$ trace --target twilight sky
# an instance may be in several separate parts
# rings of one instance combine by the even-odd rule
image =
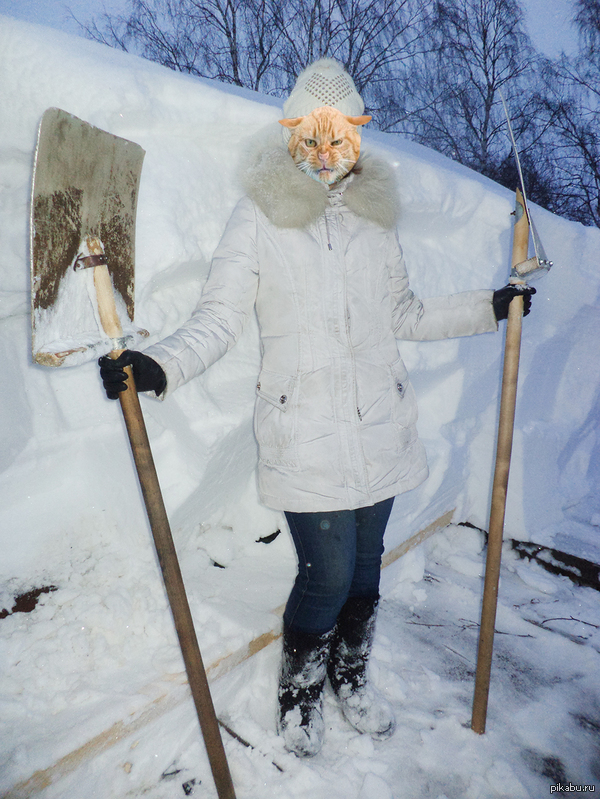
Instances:
[[[127,7],[127,0],[0,0],[0,14],[4,14],[17,18],[64,30],[77,35],[81,35],[81,31],[69,12],[69,8],[78,19],[85,21],[100,13],[103,7],[110,12],[116,12]],[[572,0],[524,0],[523,6],[526,16],[526,24],[534,45],[548,56],[558,56],[563,49],[567,52],[573,51],[576,44],[576,34],[570,22],[572,11]]]

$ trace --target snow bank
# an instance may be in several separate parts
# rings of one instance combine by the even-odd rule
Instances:
[[[158,341],[188,317],[201,293],[212,252],[241,190],[233,177],[245,138],[279,117],[279,102],[247,91],[179,75],[151,63],[56,31],[0,17],[0,104],[5,113],[0,132],[0,235],[2,239],[0,314],[3,381],[0,463],[0,605],[10,609],[12,596],[39,585],[58,586],[42,600],[47,627],[18,613],[1,622],[0,632],[7,641],[1,666],[10,676],[9,701],[21,702],[24,684],[33,714],[39,701],[57,713],[69,701],[79,708],[111,691],[132,650],[156,653],[134,677],[140,683],[181,669],[149,540],[148,530],[117,404],[105,400],[94,362],[62,370],[33,365],[31,357],[28,225],[31,173],[38,124],[44,110],[55,105],[114,134],[137,142],[146,150],[137,219],[136,323]],[[236,347],[203,376],[184,387],[165,403],[142,401],[154,453],[196,619],[202,623],[202,650],[208,663],[279,623],[270,611],[285,600],[296,567],[290,545],[284,534],[269,546],[257,542],[283,525],[282,516],[259,505],[254,482],[256,451],[250,423],[259,361],[257,326],[252,323]],[[506,527],[508,536],[553,545],[598,561],[600,450],[598,439],[600,364],[597,254],[600,248],[600,233],[536,209],[535,221],[555,269],[539,283],[533,313],[524,322],[520,389]],[[492,471],[503,335],[489,334],[475,338],[420,344],[399,343],[420,400],[420,431],[428,451],[431,476],[423,486],[397,500],[387,539],[389,550],[454,507],[455,519],[486,527]],[[400,228],[414,290],[422,296],[503,285],[509,275],[512,193],[430,151],[396,137],[366,132],[364,142],[386,154],[396,167],[404,207]],[[70,750],[72,739],[46,740],[35,757],[11,760],[11,779],[25,775],[30,760],[39,767]],[[103,675],[102,686],[68,677],[88,668]],[[12,740],[16,747],[29,737],[25,727]],[[36,657],[20,657],[29,646]],[[53,673],[52,686],[41,678]]]
[[[177,74],[156,65],[68,35],[3,18],[1,28],[3,75],[0,98],[6,113],[0,137],[2,180],[2,313],[5,385],[0,464],[2,485],[3,577],[29,579],[32,571],[62,561],[61,547],[71,534],[101,527],[106,516],[139,528],[138,509],[122,510],[136,492],[116,408],[102,397],[94,364],[63,370],[34,366],[29,355],[28,216],[32,158],[39,118],[47,107],[58,106],[114,134],[139,142],[147,151],[142,179],[137,223],[136,322],[157,340],[174,329],[189,315],[199,297],[211,255],[240,190],[233,176],[246,137],[278,117],[278,100]],[[600,470],[596,420],[600,377],[598,279],[595,263],[600,233],[536,209],[536,223],[555,268],[539,285],[533,314],[524,323],[520,394],[506,531],[512,536],[573,548],[590,556],[600,520],[600,502],[592,495]],[[231,354],[165,404],[143,403],[175,533],[186,538],[209,519],[222,519],[244,500],[245,516],[260,533],[271,532],[281,523],[276,514],[258,508],[251,485],[256,454],[250,427],[254,380],[259,360],[256,327],[251,327]],[[420,399],[420,430],[428,449],[432,475],[425,486],[398,500],[389,545],[394,545],[447,510],[457,506],[457,517],[486,527],[503,336],[490,334],[476,338],[422,344],[400,343]],[[367,132],[364,142],[385,151],[396,166],[404,210],[400,227],[414,289],[422,296],[499,286],[506,282],[510,255],[512,197],[509,192],[429,150],[395,137]]]

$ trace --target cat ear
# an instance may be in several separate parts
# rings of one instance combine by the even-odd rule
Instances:
[[[372,117],[368,115],[362,116],[348,116],[344,115],[347,121],[351,124],[355,126],[360,126],[366,124],[371,121]]]
[[[305,117],[297,117],[299,118],[287,119],[283,119],[279,120],[279,124],[288,128],[293,128],[299,125]]]

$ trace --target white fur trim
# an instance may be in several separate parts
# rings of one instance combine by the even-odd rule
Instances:
[[[324,211],[327,206],[328,189],[310,178],[298,169],[276,130],[272,134],[268,129],[262,131],[251,142],[248,160],[241,170],[241,181],[246,193],[275,226],[285,228],[304,228],[315,221]],[[390,166],[386,162],[364,152],[360,157],[353,172],[342,182],[344,202],[355,214],[376,224],[385,229],[394,228],[399,215],[399,201],[395,177]]]

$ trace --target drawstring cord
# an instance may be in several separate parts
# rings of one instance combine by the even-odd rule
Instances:
[[[328,244],[328,248],[331,252],[333,250],[330,237],[330,232],[328,220],[327,211],[325,211],[325,221],[326,231]]]

